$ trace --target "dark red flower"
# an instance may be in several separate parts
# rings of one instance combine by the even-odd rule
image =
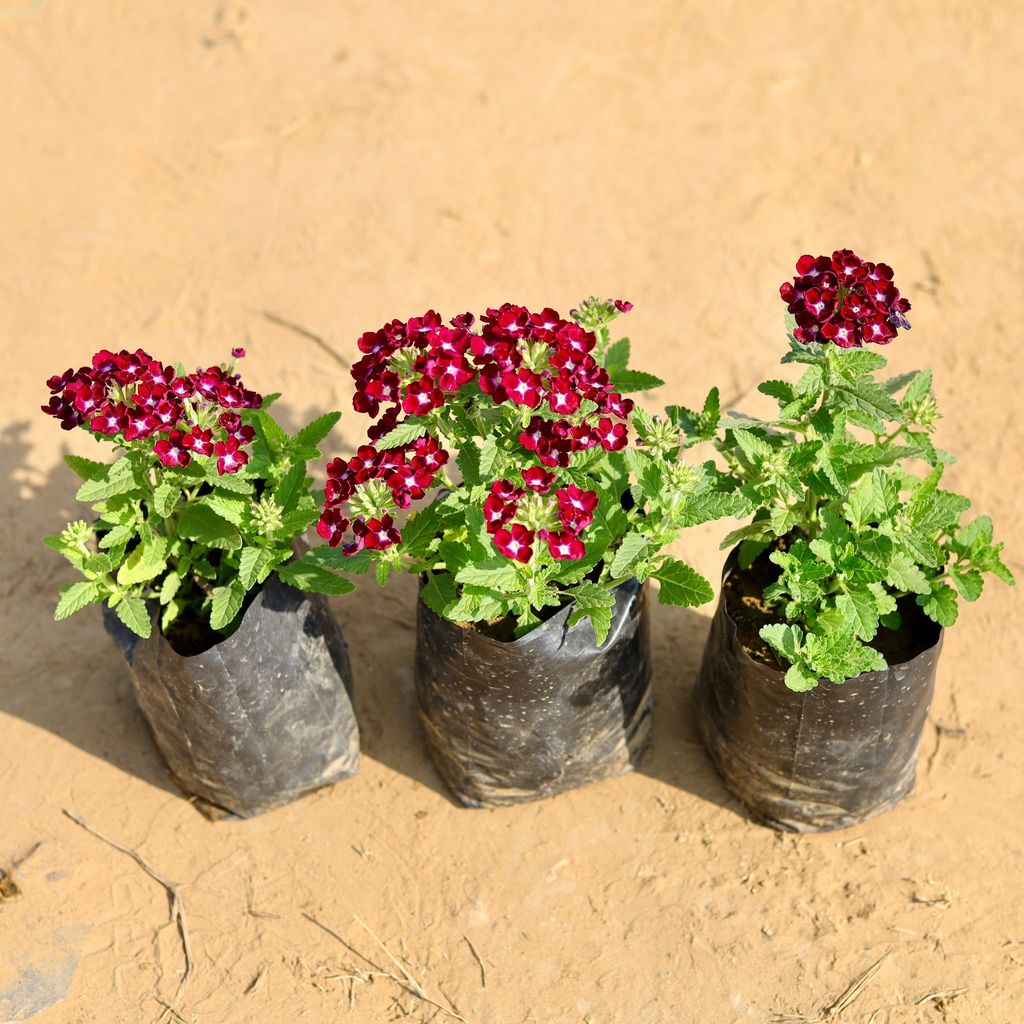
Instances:
[[[400,533],[394,526],[392,516],[385,514],[378,518],[374,518],[365,523],[362,539],[365,547],[372,550],[385,550],[401,541]]]
[[[830,342],[844,348],[859,347],[865,343],[887,344],[895,338],[899,327],[909,328],[903,313],[911,307],[892,282],[892,269],[886,265],[865,262],[849,249],[834,251],[832,257],[803,255],[796,264],[797,278],[780,286],[780,295],[795,319],[794,337],[803,344]]]
[[[586,547],[573,532],[567,532],[556,533],[544,532],[543,539],[547,542],[550,553],[554,559],[576,561],[582,559],[586,553]]]
[[[509,528],[499,528],[493,535],[493,542],[501,554],[508,558],[521,563],[529,562],[533,555],[532,545],[535,538],[535,533],[518,523],[512,523]]]
[[[607,451],[619,451],[626,447],[628,443],[627,427],[622,423],[613,423],[609,417],[601,417],[595,429],[595,433],[602,447]]]
[[[232,358],[237,359],[244,358],[246,355],[246,351],[244,347],[234,347],[231,351]]]
[[[183,443],[184,436],[181,430],[172,430],[166,438],[158,440],[154,445],[154,451],[163,465],[170,468],[185,468],[190,464],[192,457],[191,453]]]
[[[536,492],[541,494],[545,494],[549,492],[555,479],[555,474],[547,471],[538,466],[533,466],[523,470],[521,474],[527,487]]]
[[[616,299],[614,302],[615,308],[621,313],[629,312],[633,307],[632,303],[626,300]]]
[[[535,408],[539,405],[541,397],[541,378],[534,372],[524,367],[513,373],[505,373],[502,378],[502,384],[509,397],[514,403],[531,408]]]
[[[225,441],[219,441],[214,446],[214,451],[217,457],[217,467],[219,475],[230,475],[237,472],[250,461],[248,454],[240,449],[239,442],[234,438],[229,438]]]
[[[206,456],[213,454],[214,449],[212,429],[203,429],[194,424],[189,431],[183,435],[182,442],[183,446],[197,455]]]

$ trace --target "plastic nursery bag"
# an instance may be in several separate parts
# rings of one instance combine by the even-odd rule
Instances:
[[[469,627],[446,621],[419,601],[417,626],[416,687],[428,744],[442,778],[461,803],[475,807],[509,805],[543,798],[630,770],[646,751],[651,735],[650,639],[646,589],[633,579],[616,588],[611,628],[605,643],[598,648],[590,621],[568,627],[572,606],[563,608],[519,640],[503,643]]]
[[[779,830],[809,832],[846,828],[892,807],[912,791],[921,736],[932,698],[937,663],[942,643],[942,629],[928,621],[930,646],[909,661],[862,675],[838,685],[822,680],[815,689],[800,694],[785,687],[784,674],[752,658],[743,648],[723,592],[712,624],[694,694],[698,725],[704,744],[728,788],[759,820]],[[723,582],[736,565],[734,556],[726,562]]]
[[[149,639],[143,640],[128,632],[107,608],[104,622],[129,663],[135,695],[156,743],[181,789],[240,817],[249,817],[287,803],[308,791],[354,775],[359,767],[359,734],[352,701],[352,679],[346,644],[323,596],[293,589],[272,574],[232,635],[207,650],[188,658],[177,654],[155,625]]]

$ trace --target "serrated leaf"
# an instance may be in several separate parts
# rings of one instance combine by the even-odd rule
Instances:
[[[799,626],[779,623],[772,623],[761,627],[759,634],[771,647],[793,665],[798,664],[802,643],[802,631]]]
[[[174,508],[182,493],[180,488],[166,479],[156,487],[153,497],[153,507],[157,515],[167,519],[172,513]]]
[[[214,588],[212,592],[212,604],[210,618],[210,625],[217,630],[224,630],[234,620],[242,606],[245,596],[245,589],[237,578],[227,584]]]
[[[320,416],[304,427],[294,436],[299,445],[315,447],[328,436],[341,417],[341,411],[332,411]]]
[[[984,580],[979,571],[973,570],[959,570],[951,567],[950,575],[959,593],[965,600],[972,602],[980,598],[984,585]]]
[[[806,692],[815,688],[819,683],[819,676],[802,662],[793,664],[787,671],[785,677],[785,684],[787,688],[795,692]]]
[[[837,607],[858,638],[864,641],[871,641],[878,631],[879,611],[875,597],[869,590],[852,590],[838,596],[836,600]]]
[[[132,527],[126,526],[115,526],[101,537],[98,542],[100,549],[111,549],[123,544],[127,543],[136,535],[136,531]]]
[[[121,622],[134,633],[144,639],[151,635],[152,623],[144,601],[134,596],[126,595],[116,604],[116,613]]]
[[[139,544],[133,550],[126,560],[119,568],[116,576],[117,582],[122,586],[129,586],[154,579],[162,573],[166,566],[166,558],[153,562],[148,562],[145,557],[146,544]]]
[[[161,605],[167,605],[172,601],[179,590],[182,583],[182,576],[177,572],[169,572],[163,579],[159,596],[159,601]]]
[[[438,615],[446,617],[446,610],[455,603],[457,596],[455,583],[453,577],[447,573],[431,573],[426,584],[420,589],[420,597],[427,606]]]
[[[320,509],[315,506],[310,508],[302,509],[302,508],[289,512],[282,516],[282,528],[276,531],[275,536],[286,540],[290,540],[304,533],[320,516]]]
[[[574,626],[585,618],[590,618],[598,647],[604,644],[610,629],[612,612],[615,602],[615,597],[610,591],[591,581],[585,581],[568,592],[574,602],[574,609],[569,616],[568,625]]]
[[[240,539],[236,528],[207,504],[193,502],[182,509],[178,516],[177,531],[179,536],[202,543],[208,546],[238,546]]]
[[[711,600],[714,593],[710,583],[698,572],[690,566],[678,559],[668,558],[652,575],[660,581],[659,603],[682,607],[693,607],[704,604]]]
[[[885,581],[898,590],[912,593],[925,594],[930,592],[930,585],[924,573],[912,559],[905,553],[897,550],[893,555],[889,563],[886,573]]]
[[[730,427],[729,431],[744,454],[753,465],[758,465],[772,454],[773,450],[768,442],[748,430],[737,427]]]
[[[474,441],[467,439],[461,441],[456,461],[463,478],[464,483],[471,487],[477,485],[481,478],[480,462],[481,456],[481,451]]]
[[[949,627],[955,624],[958,614],[958,603],[956,593],[951,586],[939,583],[933,586],[930,593],[917,596],[916,600],[927,616],[943,627]]]
[[[105,476],[87,480],[76,493],[76,499],[88,503],[98,502],[131,491],[137,487],[130,460],[125,456],[110,465]]]
[[[217,474],[214,463],[214,468],[210,477],[210,481],[218,490],[247,495],[251,495],[255,489],[253,483],[240,474],[228,474],[221,476]]]
[[[318,564],[303,558],[277,568],[277,575],[285,582],[299,589],[328,594],[343,594],[354,590],[354,584],[346,578],[336,574]]]
[[[306,468],[305,463],[297,462],[289,468],[274,489],[273,496],[274,500],[284,512],[289,512],[294,510],[305,492],[304,485],[306,478]]]
[[[609,373],[612,387],[619,393],[632,393],[655,389],[664,385],[664,381],[654,375],[640,371],[626,369],[613,374]]]
[[[457,583],[483,587],[505,593],[513,593],[521,590],[521,579],[514,564],[505,559],[491,559],[484,562],[468,565],[459,570],[455,578]]]
[[[603,362],[611,377],[626,370],[630,356],[630,341],[628,337],[623,337],[608,347],[604,355]]]
[[[611,577],[617,579],[627,577],[646,556],[650,547],[650,540],[638,532],[631,532],[624,536],[620,545],[616,551],[609,570]]]
[[[787,404],[793,401],[794,395],[794,388],[790,383],[780,380],[768,380],[758,385],[758,391],[771,397],[775,398],[783,405]]]
[[[105,478],[110,467],[108,463],[100,462],[72,454],[65,454],[63,457],[66,464],[82,479],[86,481],[91,481]]]
[[[870,428],[879,434],[884,430],[884,421],[903,422],[903,412],[899,404],[873,380],[867,377],[861,377],[853,381],[838,380],[834,385],[836,391],[843,395],[851,407],[851,419],[854,412],[863,413]],[[880,429],[875,429],[876,424],[881,424]]]
[[[271,549],[265,548],[247,547],[242,549],[239,558],[239,565],[238,578],[245,591],[249,590],[255,585],[265,580],[276,559],[276,553]]]
[[[287,449],[289,440],[287,434],[265,407],[255,411],[254,422],[258,432],[258,438],[267,449],[271,461],[277,461]]]
[[[904,395],[904,401],[908,403],[915,402],[920,402],[930,394],[933,382],[933,375],[931,369],[926,369],[916,374],[913,380]]]
[[[500,477],[503,464],[505,460],[505,454],[499,445],[497,437],[492,434],[485,438],[480,450],[479,467],[480,478],[486,483]]]
[[[94,581],[80,581],[61,588],[60,597],[53,616],[56,621],[61,621],[90,604],[97,602],[101,599],[99,587]]]
[[[429,419],[422,417],[408,416],[376,443],[379,450],[401,446],[416,440],[428,433]]]

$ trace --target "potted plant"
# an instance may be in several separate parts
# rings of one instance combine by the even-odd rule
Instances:
[[[363,357],[353,368],[356,409],[379,419],[355,456],[329,463],[324,511],[317,530],[329,543],[309,556],[317,564],[366,568],[372,563],[382,584],[394,572],[413,572],[421,577],[415,674],[420,710],[430,750],[444,779],[459,800],[470,806],[509,804],[544,797],[627,770],[638,761],[650,738],[651,694],[646,579],[659,580],[661,602],[686,607],[711,600],[711,586],[693,569],[664,550],[682,528],[738,511],[744,500],[722,489],[723,477],[711,464],[691,468],[673,460],[680,436],[638,408],[623,393],[658,386],[658,378],[628,369],[629,339],[611,340],[610,325],[631,304],[590,299],[566,320],[549,308],[537,313],[511,304],[488,310],[479,323],[468,313],[445,323],[433,310],[407,322],[395,321],[359,339]],[[434,500],[397,525],[398,511],[432,495]]]
[[[1013,585],[986,515],[964,521],[970,500],[939,486],[952,456],[933,442],[938,413],[930,369],[884,378],[885,357],[866,345],[888,345],[908,324],[909,302],[899,294],[888,266],[864,261],[847,249],[826,257],[801,256],[795,279],[780,288],[788,308],[791,348],[782,361],[807,367],[795,383],[770,379],[758,389],[778,402],[778,415],[767,421],[737,415],[721,424],[687,418],[688,444],[711,439],[754,512],[751,522],[726,536],[723,548],[735,546],[725,565],[722,595],[709,637],[695,693],[698,722],[705,745],[730,790],[759,818],[777,828],[812,832],[850,826],[892,806],[911,791],[922,730],[930,704],[943,630],[956,622],[959,598],[976,601],[989,573]]]
[[[44,543],[62,554],[84,577],[62,589],[55,616],[59,621],[91,604],[104,604],[104,621],[128,662],[138,703],[178,786],[215,807],[246,817],[289,801],[304,792],[354,774],[358,765],[358,731],[352,707],[352,682],[345,642],[321,594],[351,590],[349,581],[295,553],[297,543],[320,512],[305,467],[341,414],[329,412],[290,438],[267,411],[275,395],[264,398],[245,387],[233,363],[187,372],[140,351],[98,351],[88,366],[49,378],[50,400],[42,409],[59,420],[64,430],[82,429],[117,452],[111,463],[66,455],[67,464],[84,480],[76,495],[96,516],[74,522]]]

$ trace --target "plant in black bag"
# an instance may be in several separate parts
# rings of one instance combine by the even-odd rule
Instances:
[[[661,603],[688,607],[710,601],[713,589],[697,571],[664,550],[682,529],[746,507],[713,463],[693,468],[666,459],[659,444],[631,444],[631,427],[642,441],[654,435],[655,421],[623,394],[660,386],[658,378],[628,368],[630,340],[612,340],[611,325],[630,303],[588,299],[567,320],[551,309],[535,312],[509,303],[483,314],[478,330],[469,312],[445,324],[435,311],[364,334],[358,344],[364,356],[353,368],[356,409],[379,419],[354,457],[329,463],[324,509],[317,530],[329,543],[308,556],[318,564],[365,570],[372,563],[381,584],[395,571],[422,576],[416,680],[428,738],[445,779],[465,803],[498,803],[537,798],[630,767],[649,736],[649,655],[644,580],[657,578]],[[434,490],[434,500],[398,527],[396,515]]]
[[[344,559],[362,555],[360,569],[373,560],[381,583],[395,570],[430,574],[422,595],[426,605],[451,622],[471,624],[509,638],[526,636],[551,610],[574,604],[570,625],[589,618],[600,645],[609,632],[614,589],[627,580],[659,579],[661,602],[686,607],[710,601],[713,589],[695,569],[664,551],[681,529],[734,513],[747,506],[712,463],[692,468],[664,458],[666,448],[652,442],[657,423],[623,394],[661,386],[659,378],[628,368],[630,339],[611,340],[610,325],[631,304],[589,299],[567,321],[549,308],[538,314],[510,303],[486,312],[476,332],[472,313],[455,318],[448,327],[433,310],[406,323],[396,321],[359,339],[364,356],[352,370],[357,385],[356,408],[373,416],[388,407],[355,457],[329,463],[325,508],[317,530],[342,557],[321,549],[311,554],[313,562],[346,568]],[[436,486],[445,490],[399,529],[393,516]],[[459,483],[445,473],[454,453]],[[630,422],[642,443],[630,445]],[[670,444],[679,449],[678,431]]]
[[[166,365],[143,351],[99,351],[89,366],[49,378],[51,398],[42,410],[60,420],[63,429],[83,428],[118,452],[110,464],[68,454],[64,460],[84,481],[75,496],[98,515],[91,523],[81,519],[43,542],[66,557],[85,579],[64,587],[54,616],[60,620],[91,604],[105,602],[133,634],[149,638],[152,623],[146,602],[160,603],[160,629],[171,636],[186,629],[201,633],[208,622],[211,642],[233,632],[247,594],[275,572],[286,582],[303,589],[336,594],[352,590],[352,584],[321,566],[294,559],[294,543],[319,516],[306,471],[306,461],[321,456],[317,448],[341,415],[329,412],[290,438],[267,411],[276,395],[264,398],[244,386],[232,363],[186,373],[180,365]],[[233,360],[245,355],[243,349],[234,349]]]
[[[1003,546],[993,542],[992,520],[983,515],[962,523],[970,499],[940,487],[945,467],[955,458],[932,442],[939,416],[930,369],[881,379],[887,360],[864,344],[888,345],[908,323],[909,302],[898,293],[889,266],[863,261],[847,249],[826,257],[801,256],[796,278],[780,287],[788,309],[791,348],[781,362],[808,365],[796,383],[769,379],[758,390],[778,401],[779,413],[772,421],[740,417],[689,431],[690,444],[711,437],[754,511],[752,522],[725,537],[723,549],[739,543],[738,564],[746,570],[766,551],[779,572],[763,593],[764,603],[778,621],[761,626],[760,636],[787,662],[786,685],[797,692],[815,687],[821,677],[838,683],[887,666],[884,655],[872,645],[880,631],[901,629],[900,604],[910,597],[929,619],[946,628],[956,622],[959,599],[977,601],[988,573],[1013,586],[1014,578],[999,556]]]
[[[290,437],[266,410],[272,400],[245,388],[232,363],[186,373],[143,352],[102,350],[87,367],[50,378],[51,398],[43,410],[59,419],[64,429],[83,428],[118,452],[111,464],[68,454],[66,461],[84,480],[76,497],[92,506],[96,519],[76,521],[44,543],[63,554],[85,578],[63,588],[55,617],[60,620],[91,604],[104,603],[104,624],[128,661],[135,696],[178,786],[213,806],[245,817],[278,806],[307,791],[354,774],[358,765],[358,730],[351,702],[352,679],[344,640],[321,594],[351,591],[349,581],[295,553],[296,544],[320,512],[305,466],[341,415],[329,412]]]
[[[892,806],[912,790],[921,735],[931,701],[944,628],[956,622],[959,599],[975,601],[989,573],[1013,585],[987,515],[964,521],[970,501],[940,486],[951,456],[932,440],[939,417],[929,369],[885,378],[886,359],[866,345],[886,345],[908,328],[909,303],[893,284],[891,269],[841,249],[830,257],[801,256],[795,279],[780,288],[789,313],[791,349],[782,362],[807,367],[797,381],[769,380],[758,389],[779,403],[773,420],[681,414],[689,444],[711,439],[754,512],[751,522],[726,536],[722,547],[735,547],[726,564],[722,598],[711,628],[695,692],[698,728],[728,787],[760,818],[777,827],[806,831],[848,827]],[[823,678],[842,687],[821,686]]]

